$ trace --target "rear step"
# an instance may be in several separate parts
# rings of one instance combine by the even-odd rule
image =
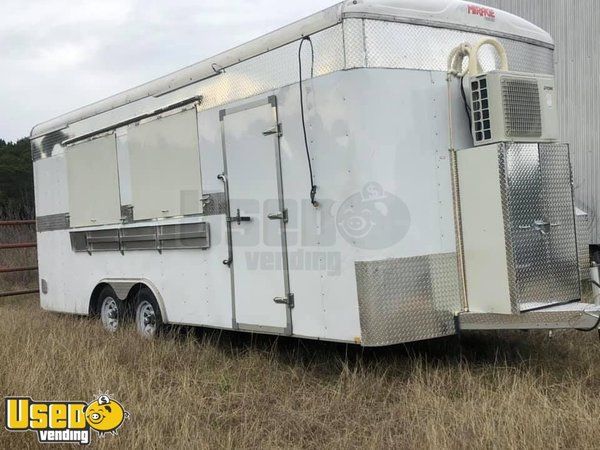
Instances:
[[[536,310],[519,314],[501,314],[466,312],[458,314],[458,322],[460,330],[517,330],[540,329],[574,329],[586,331],[592,331],[600,327],[600,306],[584,303],[571,303]],[[525,308],[530,305],[521,305]]]

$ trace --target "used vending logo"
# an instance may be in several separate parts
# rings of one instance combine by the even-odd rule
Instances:
[[[107,433],[115,435],[125,420],[131,417],[119,402],[106,395],[100,395],[97,399],[89,403],[81,402],[42,402],[34,401],[30,398],[18,397],[5,397],[5,426],[8,431],[21,432],[30,431],[37,432],[39,443],[65,443],[86,445],[90,443],[92,431],[96,431],[101,438]]]
[[[467,8],[468,14],[480,16],[486,19],[491,21],[495,21],[496,17],[496,13],[494,9],[489,8],[477,5],[468,5]]]

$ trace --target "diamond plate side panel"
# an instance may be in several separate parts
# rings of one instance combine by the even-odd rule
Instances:
[[[356,263],[356,271],[360,317],[363,346],[382,346],[435,338],[456,334],[454,314],[460,310],[460,300],[456,253],[449,253],[406,258]]]
[[[591,228],[588,214],[576,212],[576,219],[577,243],[578,248],[581,289],[582,301],[592,303],[593,301],[593,296],[590,272],[591,264],[589,245],[591,241]]]
[[[514,250],[513,234],[511,230],[511,221],[509,203],[510,205],[509,192],[509,180],[507,167],[506,144],[498,144],[498,150],[499,172],[502,207],[504,214],[504,228],[505,244],[507,263],[507,267],[509,286],[509,292],[512,312],[516,314],[520,312],[518,301],[516,268]]]
[[[365,32],[368,67],[402,68],[426,70],[447,71],[447,58],[452,49],[465,42],[474,43],[488,36],[469,32],[402,23],[371,20],[365,20]],[[554,74],[553,50],[522,42],[504,38],[498,40],[505,46],[512,71],[548,74]],[[483,69],[489,71],[500,67],[498,58],[494,50],[485,45],[480,52],[480,57]]]
[[[65,230],[70,228],[70,218],[68,213],[57,214],[44,216],[40,216],[36,218],[36,224],[37,232],[45,232],[52,231]]]

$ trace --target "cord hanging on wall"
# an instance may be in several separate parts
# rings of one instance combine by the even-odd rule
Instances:
[[[316,200],[317,187],[314,181],[314,177],[310,152],[308,141],[305,116],[304,105],[303,78],[302,49],[305,42],[310,43],[311,57],[311,69],[310,74],[311,80],[314,76],[314,47],[311,39],[307,36],[302,39],[300,43],[298,53],[299,75],[300,102],[303,133],[305,147],[309,169],[311,190],[310,188],[310,196],[311,202],[314,207],[318,207],[319,204]]]

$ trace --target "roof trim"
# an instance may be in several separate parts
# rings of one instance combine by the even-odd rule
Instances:
[[[158,97],[217,75],[219,71],[283,46],[300,39],[341,23],[342,19],[342,4],[337,4],[320,12],[285,26],[272,32],[197,63],[167,75],[62,115],[34,126],[31,132],[30,139],[35,139],[43,136],[57,129],[62,129],[72,124],[132,103],[148,97]]]
[[[554,50],[555,46],[551,43],[515,34],[501,32],[487,28],[477,27],[469,25],[425,19],[402,17],[391,15],[373,13],[357,12],[347,12],[343,14],[343,19],[355,18],[375,20],[410,24],[437,28],[452,29],[468,32],[473,32],[490,36],[509,39],[534,45],[543,47]]]

